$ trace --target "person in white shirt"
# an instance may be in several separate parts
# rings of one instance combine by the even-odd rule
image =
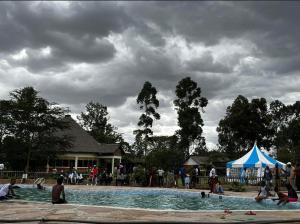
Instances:
[[[0,200],[8,199],[9,198],[13,196],[16,196],[13,190],[13,186],[16,182],[16,179],[11,179],[10,183],[8,184],[3,185],[0,190]]]
[[[162,187],[163,185],[163,179],[164,169],[163,171],[160,167],[157,171],[158,175],[159,186]]]
[[[263,181],[262,180],[261,185],[258,195],[255,198],[256,201],[259,202],[263,200],[264,199],[268,198],[269,192],[265,181]]]
[[[188,189],[190,188],[190,175],[188,174],[186,174],[185,181],[185,188]]]
[[[216,175],[216,171],[214,167],[212,167],[211,171],[210,169],[209,178],[209,183],[210,193],[214,193],[215,191],[216,179],[217,181]]]
[[[216,171],[214,167],[212,167],[211,171],[210,169],[209,177],[215,177],[216,175]]]

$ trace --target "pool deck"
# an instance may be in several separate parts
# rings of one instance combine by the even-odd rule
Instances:
[[[42,222],[33,220],[57,220],[55,223],[63,223],[58,220],[72,220],[78,224],[78,220],[100,222],[181,222],[222,223],[229,223],[240,222],[255,223],[258,221],[266,221],[265,223],[271,222],[271,220],[278,220],[277,224],[281,221],[300,219],[300,210],[282,211],[255,211],[256,215],[245,215],[245,211],[234,211],[230,214],[225,214],[224,211],[201,211],[195,212],[173,211],[163,211],[140,209],[126,209],[106,207],[96,206],[88,206],[69,204],[57,205],[53,205],[49,203],[29,202],[18,200],[0,201],[0,223],[6,220],[29,220],[25,223],[44,223]],[[132,187],[97,186],[69,185],[64,186],[69,189],[100,190],[132,189]],[[233,192],[226,192],[226,195],[230,195],[246,197],[254,197],[258,192],[245,192],[241,193]],[[202,191],[192,189],[188,191]],[[154,190],[158,188],[150,188]],[[144,188],[136,188],[139,189],[146,189]],[[299,221],[294,223],[300,223]]]

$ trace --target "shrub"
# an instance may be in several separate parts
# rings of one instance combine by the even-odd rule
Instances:
[[[134,179],[136,183],[139,184],[145,185],[147,183],[145,171],[143,167],[142,166],[138,166],[133,173],[133,181]]]
[[[230,191],[239,192],[245,192],[246,190],[246,189],[243,184],[242,184],[238,182],[234,182],[230,185],[229,189]]]

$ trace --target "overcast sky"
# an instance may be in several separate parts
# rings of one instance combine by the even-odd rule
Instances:
[[[209,102],[204,115],[204,135],[211,149],[217,142],[216,128],[220,119],[224,117],[226,109],[240,93],[248,98],[265,97],[269,101],[276,99],[288,104],[300,99],[300,2],[230,2],[226,1],[188,2],[65,2],[45,2],[0,2],[0,99],[7,99],[10,91],[27,86],[33,86],[44,98],[70,108],[74,115],[83,111],[86,104],[92,100],[108,106],[111,123],[115,125],[127,141],[132,142],[133,138],[132,132],[136,127],[140,112],[136,104],[136,97],[145,81],[149,81],[157,88],[160,105],[158,111],[161,115],[161,120],[153,124],[154,135],[172,135],[177,128],[177,116],[172,103],[175,98],[175,87],[182,78],[189,76],[202,88],[202,96],[207,97]]]

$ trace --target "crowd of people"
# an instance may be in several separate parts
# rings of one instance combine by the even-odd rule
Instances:
[[[255,198],[256,201],[259,202],[270,197],[279,196],[276,199],[272,198],[274,200],[278,200],[278,205],[283,204],[290,202],[294,202],[298,201],[298,197],[297,193],[295,189],[300,190],[300,164],[297,164],[295,169],[289,161],[285,170],[280,168],[277,162],[272,170],[267,165],[264,171],[263,178],[258,194]],[[288,193],[284,193],[279,190],[281,185],[285,185],[287,192]],[[274,194],[271,193],[272,189],[274,190]]]
[[[82,173],[78,173],[78,171],[77,170],[72,168],[70,172],[65,174],[62,170],[60,175],[62,178],[64,183],[69,184],[77,184],[96,185],[101,184],[110,185],[113,179],[112,173],[108,173],[106,168],[101,169],[101,168],[96,166],[96,165],[91,166],[93,167],[88,168],[86,172]]]

